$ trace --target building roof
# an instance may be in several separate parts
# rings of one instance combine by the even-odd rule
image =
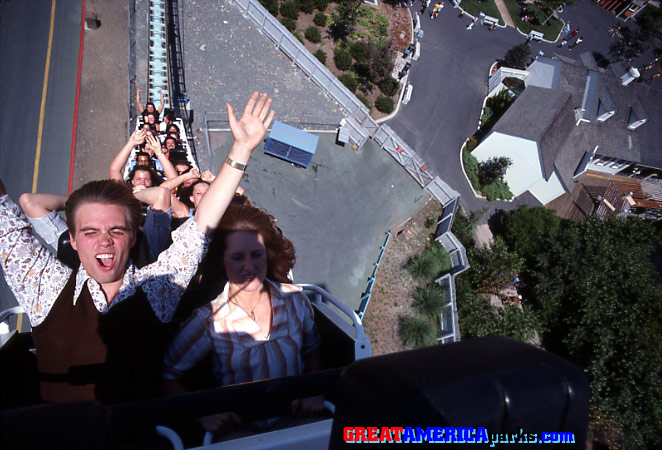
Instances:
[[[662,168],[662,91],[651,88],[641,83],[633,82],[626,86],[611,71],[601,72],[580,66],[546,58],[540,58],[528,68],[527,86],[525,90],[494,127],[494,131],[537,141],[540,146],[545,174],[548,179],[555,166],[565,186],[570,190],[574,179],[574,174],[584,153],[598,147],[597,154],[635,162],[651,167]],[[643,119],[647,121],[635,129],[628,129],[628,125]],[[606,112],[613,112],[611,116],[603,122],[596,120]]]

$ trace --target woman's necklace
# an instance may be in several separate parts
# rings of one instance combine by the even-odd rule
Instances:
[[[257,306],[260,302],[262,295],[261,293],[253,306],[250,310],[250,313],[248,313],[248,309],[245,308],[233,299],[232,302],[246,312],[253,321],[255,321],[256,317],[254,311]]]

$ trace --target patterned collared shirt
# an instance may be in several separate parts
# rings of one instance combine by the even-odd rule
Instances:
[[[63,264],[40,243],[33,234],[29,223],[19,207],[6,195],[0,198],[0,249],[1,263],[7,283],[28,316],[33,327],[43,322],[72,274],[72,269]],[[81,264],[76,275],[75,295],[71,302],[76,303],[86,283],[98,312],[103,313],[135,293],[138,287],[142,288],[158,319],[166,324],[171,320],[184,291],[194,274],[200,261],[206,252],[208,240],[192,218],[172,233],[173,244],[160,254],[156,262],[139,269],[129,262],[119,292],[109,305],[99,283],[92,279]]]
[[[222,386],[233,384],[296,375],[303,372],[303,357],[319,346],[320,339],[314,324],[313,309],[306,296],[297,285],[278,284],[267,280],[271,288],[272,324],[266,339],[257,323],[249,317],[243,309],[228,300],[228,283],[221,295],[209,304],[195,310],[192,316],[183,324],[165,356],[164,361],[166,379],[176,379],[211,353],[214,373],[217,383]]]

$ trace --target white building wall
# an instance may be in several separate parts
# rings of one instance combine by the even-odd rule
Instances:
[[[544,205],[564,194],[566,191],[558,173],[555,168],[548,181],[542,180],[529,188],[529,190],[534,197]]]
[[[538,183],[545,182],[540,153],[536,142],[495,132],[491,132],[472,153],[482,163],[494,157],[504,156],[511,159],[512,164],[507,170],[504,178],[514,196],[520,195]]]

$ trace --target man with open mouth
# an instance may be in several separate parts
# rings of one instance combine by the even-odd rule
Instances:
[[[44,401],[63,401],[100,400],[107,403],[116,403],[159,395],[163,349],[167,344],[166,333],[182,294],[206,251],[207,235],[216,227],[232,199],[252,151],[261,142],[274,115],[268,95],[255,92],[248,101],[240,120],[236,119],[232,105],[226,104],[234,142],[227,158],[199,204],[193,217],[172,234],[173,244],[153,263],[138,270],[129,260],[129,252],[135,241],[141,213],[139,202],[125,183],[109,180],[89,182],[72,193],[64,207],[72,246],[77,251],[81,264],[78,270],[73,270],[55,258],[34,236],[28,222],[20,209],[6,194],[4,186],[0,180],[0,261],[8,284],[30,319],[37,356],[41,396]]]

